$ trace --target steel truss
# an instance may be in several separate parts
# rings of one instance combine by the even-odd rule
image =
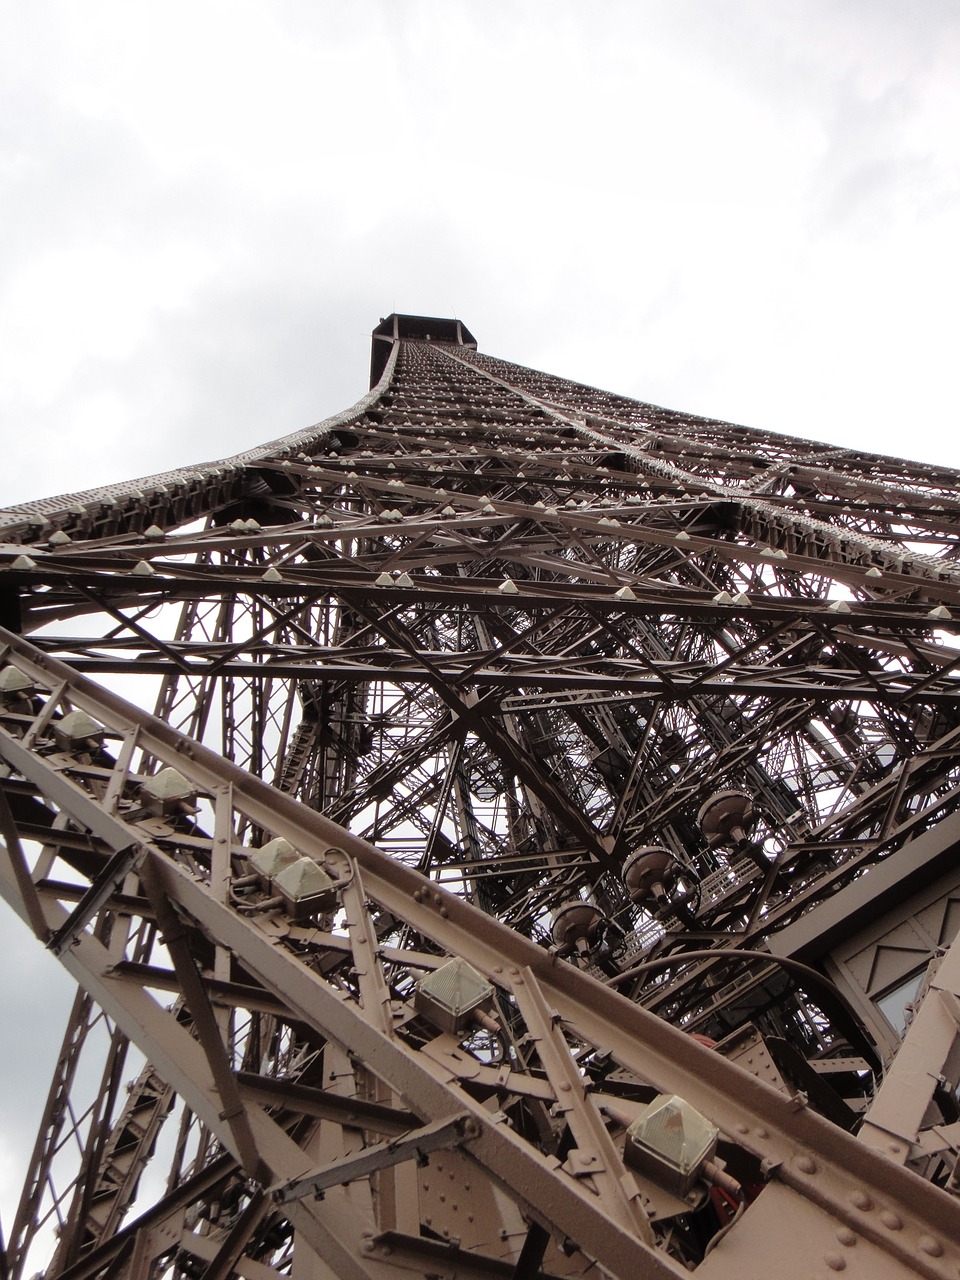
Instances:
[[[781,941],[816,908],[912,856],[947,857],[960,836],[958,475],[941,469],[792,440],[634,402],[480,355],[462,325],[394,316],[374,334],[375,386],[351,411],[236,458],[0,513],[0,884],[8,900],[80,987],[8,1240],[9,1274],[71,1277],[473,1276],[811,1274],[959,1275],[960,947],[930,969],[899,1053],[824,975],[787,955]],[[657,1094],[678,1095],[720,1131],[718,1154],[682,1189],[631,1157],[627,1130]],[[312,908],[284,898],[249,858],[278,837],[326,870],[328,887]],[[469,1016],[438,1017],[423,994],[453,957],[487,993]]]

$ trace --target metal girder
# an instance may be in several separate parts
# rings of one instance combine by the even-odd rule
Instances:
[[[801,697],[841,702],[868,700],[899,705],[912,697],[922,680],[907,680],[903,675],[882,673],[868,682],[850,672],[823,670],[775,672],[728,669],[725,679],[711,678],[707,672],[692,674],[687,666],[674,672],[668,668],[657,674],[632,670],[624,663],[618,673],[576,671],[576,681],[581,699],[589,705],[592,694],[627,702],[666,698],[685,702],[696,696],[758,697],[781,700]],[[259,681],[274,679],[333,680],[349,683],[381,679],[402,684],[430,682],[431,674],[452,686],[462,680],[464,672],[438,653],[436,666],[409,663],[404,660],[352,662],[342,652],[336,660],[320,663],[308,657],[299,662],[272,658],[260,664],[245,659],[177,664],[150,658],[138,663],[140,674],[167,674],[173,671],[200,679],[209,676],[238,677]],[[508,692],[514,689],[568,690],[573,676],[545,658],[540,663],[526,662],[502,669],[469,665],[470,682],[481,687],[494,686]],[[922,698],[926,704],[954,706],[960,694],[960,683],[949,671],[940,681],[923,676]],[[128,673],[130,659],[93,656],[72,656],[71,665],[77,670],[98,676]]]
[[[50,939],[47,946],[59,958],[121,886],[129,874],[138,869],[145,852],[142,846],[137,845],[117,850],[62,925]]]
[[[135,723],[142,748],[154,759],[174,761],[199,791],[219,793],[228,786],[237,809],[319,858],[333,844],[358,863],[366,895],[448,952],[467,959],[509,995],[538,1047],[558,1109],[567,1114],[577,1135],[577,1113],[589,1118],[577,1137],[581,1158],[570,1172],[537,1156],[498,1116],[476,1105],[430,1058],[378,1028],[377,1021],[225,903],[171,854],[149,847],[151,894],[171,903],[180,918],[230,950],[243,967],[287,1006],[288,1016],[328,1035],[404,1097],[415,1112],[435,1122],[467,1113],[476,1127],[466,1150],[488,1175],[512,1192],[540,1220],[568,1234],[576,1221],[578,1244],[614,1274],[629,1274],[634,1266],[673,1275],[665,1257],[617,1221],[608,1196],[584,1200],[579,1185],[603,1176],[619,1158],[569,1086],[579,1078],[569,1047],[554,1031],[549,1006],[583,1045],[602,1046],[625,1068],[658,1090],[682,1093],[804,1200],[827,1212],[826,1227],[838,1218],[882,1249],[885,1236],[851,1200],[851,1195],[895,1201],[911,1211],[909,1230],[936,1241],[946,1259],[950,1246],[941,1239],[948,1219],[960,1210],[937,1189],[865,1151],[826,1121],[795,1106],[639,1008],[624,1001],[569,964],[549,959],[540,949],[336,827],[111,695],[101,694],[81,676],[66,677],[71,699],[118,735]],[[216,1103],[216,1062],[138,986],[110,984],[108,956],[93,936],[82,932],[62,960],[137,1042],[235,1156],[240,1152],[224,1099]],[[0,754],[11,768],[112,846],[128,847],[132,830],[146,837],[140,811],[109,813],[64,764],[27,751],[5,731],[0,738]],[[314,1175],[304,1154],[250,1101],[242,1104],[260,1156],[272,1175],[297,1180]],[[41,656],[37,683],[59,686],[60,666]],[[311,1221],[303,1227],[309,1238],[329,1240],[330,1223]],[[21,640],[10,644],[26,668],[36,656]],[[4,892],[17,904],[16,879],[9,871]],[[590,1146],[599,1142],[599,1169],[590,1172]],[[936,1258],[924,1274],[945,1274]]]
[[[322,1197],[325,1190],[367,1177],[383,1169],[412,1159],[422,1163],[431,1152],[462,1146],[479,1132],[471,1116],[464,1115],[438,1121],[412,1129],[390,1140],[368,1147],[360,1154],[317,1170],[274,1189],[273,1194],[277,1203],[281,1205],[310,1196]]]
[[[952,1164],[960,1130],[949,962],[943,961],[880,1091],[869,1073],[870,1041],[834,1000],[762,956],[874,877],[894,906],[901,855],[948,830],[960,811],[958,476],[947,470],[781,438],[636,402],[483,356],[447,321],[442,343],[403,323],[383,328],[381,380],[351,411],[236,458],[0,513],[0,582],[7,616],[37,641],[0,635],[0,809],[5,893],[93,997],[74,1013],[17,1221],[14,1280],[42,1253],[44,1220],[65,1219],[49,1274],[134,1279],[165,1268],[176,1279],[294,1276],[664,1274],[792,1273],[809,1245],[814,1268],[944,1276],[956,1268]],[[625,1161],[624,1127],[655,1091],[678,1093],[721,1129],[721,1156],[755,1202],[728,1222],[719,1189],[693,1206]],[[416,1003],[417,983],[456,956],[493,985],[489,1006],[441,1031]],[[251,871],[250,853],[280,836],[337,882],[324,908],[304,909]],[[690,1038],[692,1029],[720,1042],[734,1029],[784,1049],[798,1076],[772,1092]],[[150,1057],[145,1121],[119,1103],[126,1037]],[[164,1165],[167,1188],[129,1230],[119,1225],[149,1163]],[[74,708],[97,718],[105,734],[72,747],[52,736]],[[143,781],[172,767],[188,800],[144,804]],[[738,836],[710,817],[710,803],[731,794],[752,807]],[[625,860],[654,846],[664,883],[625,878]],[[941,903],[929,954],[947,950],[955,914]],[[860,1143],[813,1111],[866,1117]],[[162,724],[77,673],[94,675],[157,710]],[[279,1200],[312,1173],[325,1195]],[[99,1017],[111,1032],[110,1056],[97,1064]]]

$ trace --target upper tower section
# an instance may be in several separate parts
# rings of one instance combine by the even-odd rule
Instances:
[[[370,384],[371,388],[379,382],[389,357],[392,344],[401,339],[410,339],[460,345],[473,350],[478,349],[476,340],[461,320],[394,313],[380,321],[372,334]]]

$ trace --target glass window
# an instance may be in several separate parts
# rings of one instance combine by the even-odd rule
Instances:
[[[907,1020],[906,1006],[915,998],[919,990],[925,969],[920,969],[884,994],[875,998],[875,1002],[886,1019],[902,1038],[905,1031]]]

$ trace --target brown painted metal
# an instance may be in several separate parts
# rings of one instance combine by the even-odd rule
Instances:
[[[500,1275],[863,1274],[953,1276],[960,1266],[956,1163],[960,1142],[958,995],[954,952],[926,977],[903,1047],[879,1085],[878,1007],[858,1026],[855,1002],[757,953],[786,955],[822,910],[832,944],[897,896],[888,868],[910,864],[911,887],[948,858],[960,805],[959,476],[942,469],[776,437],[627,400],[480,355],[461,323],[392,316],[375,333],[377,384],[352,411],[234,459],[0,512],[0,590],[21,635],[0,631],[0,657],[28,687],[0,694],[0,881],[5,895],[82,986],[10,1238],[11,1274],[59,1277]],[[751,1202],[735,1216],[703,1182],[689,1203],[623,1163],[624,1127],[655,1092],[680,1094],[721,1130],[721,1157]],[[279,835],[337,879],[337,907],[296,920],[250,878],[244,854]],[[463,1035],[438,1030],[414,1003],[416,981],[456,955],[494,983],[497,1006]],[[619,874],[631,850],[655,843],[674,858],[659,897],[633,902]],[[706,800],[731,790],[751,797],[751,828],[729,839],[698,822]],[[141,802],[140,785],[162,767],[175,767],[196,801],[159,815]],[[578,940],[551,942],[551,917],[572,899],[587,902],[597,927]],[[69,710],[90,714],[105,732],[69,748],[54,735]],[[125,1108],[121,1089],[128,1043],[148,1058],[133,1092]],[[114,1046],[104,1061],[88,1027],[108,1017]],[[838,892],[865,902],[848,921],[826,906]]]

